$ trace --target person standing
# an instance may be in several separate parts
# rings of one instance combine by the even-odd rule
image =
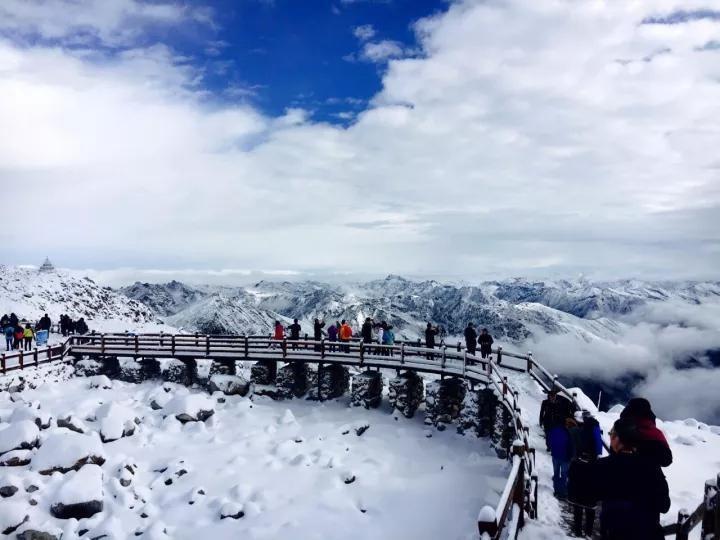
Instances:
[[[383,345],[393,347],[395,338],[394,332],[392,326],[385,323],[383,323],[385,326],[383,330]],[[394,356],[392,347],[385,350],[385,355]]]
[[[365,344],[369,344],[373,342],[372,335],[372,323],[370,318],[366,318],[361,328],[361,332],[362,342]]]
[[[617,419],[610,433],[610,441],[613,452],[607,457],[601,458],[594,465],[590,485],[590,496],[601,502],[600,528],[602,540],[662,540],[664,537],[660,523],[660,514],[667,512],[670,507],[669,488],[661,468],[638,452],[637,442],[642,440],[636,424],[629,417]]]
[[[22,347],[22,341],[24,337],[24,330],[19,323],[14,327],[14,334],[13,349],[18,350]]]
[[[636,449],[639,455],[660,467],[668,467],[672,462],[673,458],[671,449],[662,431],[656,427],[656,417],[648,400],[644,398],[631,398],[620,415],[620,419],[627,419],[635,425],[637,432]]]
[[[376,332],[376,340],[379,345],[383,345],[383,336],[385,329],[388,325],[383,321],[377,325]],[[386,355],[386,351],[381,347],[377,347],[377,354],[382,355]]]
[[[480,352],[483,359],[487,358],[491,355],[492,351],[492,346],[494,342],[493,338],[488,332],[487,328],[483,328],[479,337],[478,338],[478,342],[480,346]]]
[[[9,324],[9,318],[8,323],[4,326],[3,331],[5,337],[6,345],[6,350],[10,351],[13,347],[14,333],[14,327]]]
[[[573,506],[573,533],[579,537],[591,537],[593,532],[596,513],[595,508],[597,501],[592,495],[591,489],[593,465],[602,454],[603,449],[600,426],[597,421],[589,411],[577,412],[575,416],[579,424],[573,439],[574,447],[574,457],[571,462],[568,474],[568,500]]]
[[[570,435],[569,428],[574,427],[575,423],[572,419],[568,418],[565,422],[556,424],[550,431],[548,437],[553,467],[553,483],[554,495],[560,499],[566,499],[568,488],[568,474],[573,453],[573,449],[572,440]]]
[[[339,338],[341,343],[345,345],[341,345],[343,352],[348,353],[350,352],[350,348],[348,344],[352,337],[353,333],[351,328],[344,319],[342,320],[339,332]]]
[[[339,324],[335,323],[330,325],[327,330],[328,335],[328,339],[330,343],[330,352],[335,352],[335,347],[334,343],[337,342],[338,336],[338,330]]]
[[[425,331],[425,347],[429,349],[434,349],[436,344],[435,341],[435,337],[439,331],[437,327],[432,326],[431,322],[428,322]],[[434,355],[431,353],[427,353],[427,358],[431,360],[434,359]]]
[[[27,323],[23,332],[24,346],[24,350],[30,351],[32,346],[32,342],[34,338],[34,332],[32,328],[30,323]]]
[[[545,433],[547,450],[550,450],[549,434],[553,427],[559,424],[564,424],[565,419],[571,416],[571,412],[572,406],[568,400],[559,396],[556,389],[552,389],[548,391],[548,396],[541,404],[539,419],[539,424],[542,426]]]
[[[300,339],[301,326],[298,322],[298,319],[294,319],[293,323],[288,328],[290,332],[289,340],[296,342]],[[293,351],[298,349],[297,343],[293,343],[292,347]]]
[[[317,318],[315,318],[313,326],[314,338],[315,341],[321,341],[323,336],[323,329],[325,325],[325,321],[321,321]],[[314,351],[320,351],[322,346],[318,344],[314,346]]]
[[[475,355],[476,351],[477,334],[472,322],[468,322],[467,326],[464,332],[467,354]]]

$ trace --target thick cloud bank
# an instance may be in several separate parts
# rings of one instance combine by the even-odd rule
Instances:
[[[714,364],[708,353],[720,351],[720,299],[694,303],[678,301],[652,303],[638,309],[623,319],[622,331],[613,341],[603,340],[580,342],[568,336],[560,335],[546,336],[527,345],[554,372],[612,387],[634,384],[631,394],[650,398],[660,416],[667,419],[681,419],[692,417],[720,425],[720,366]]]
[[[35,216],[52,216],[53,234],[37,235],[31,243],[17,241],[17,229],[4,227],[0,236],[11,262],[33,262],[48,254],[63,254],[65,265],[95,266],[268,268],[466,276],[584,272],[600,276],[713,276],[720,260],[718,222],[720,199],[717,148],[720,107],[720,19],[701,1],[595,2],[455,1],[441,14],[417,22],[411,58],[400,49],[372,56],[383,64],[382,89],[349,128],[314,122],[311,111],[289,109],[282,117],[269,117],[247,103],[226,101],[207,89],[204,64],[179,54],[146,28],[174,30],[200,25],[212,34],[219,13],[158,2],[147,4],[133,0],[94,1],[80,12],[65,0],[25,3],[12,0],[0,8],[0,123],[6,136],[0,137],[0,180],[5,198],[17,202],[4,208],[7,223],[28,223],[29,204]],[[357,55],[371,55],[359,41]]]

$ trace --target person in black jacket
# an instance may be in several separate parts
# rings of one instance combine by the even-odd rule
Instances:
[[[425,331],[425,347],[430,349],[434,349],[436,344],[435,341],[435,336],[439,333],[439,329],[437,327],[433,327],[432,323],[428,322]],[[435,357],[432,353],[427,353],[427,358],[431,360]]]
[[[87,323],[83,320],[85,319],[81,317],[78,321],[75,322],[74,328],[75,332],[81,335],[85,334],[87,333],[89,329]]]
[[[294,319],[293,324],[288,327],[289,331],[290,331],[290,335],[288,339],[294,341],[298,341],[300,338],[301,326],[298,322],[298,319]],[[292,349],[295,350],[299,347],[295,343],[292,345]]]
[[[42,318],[41,318],[39,322],[38,327],[40,330],[46,330],[49,332],[51,328],[52,324],[51,320],[46,312]]]
[[[667,512],[670,507],[669,488],[661,469],[638,454],[636,446],[639,434],[635,425],[631,420],[622,418],[615,422],[610,434],[613,453],[609,456],[598,460],[593,466],[592,479],[589,495],[601,503],[600,527],[602,540],[662,540],[664,536],[660,524],[660,514]]]
[[[573,416],[571,403],[563,397],[559,396],[556,389],[552,389],[548,391],[548,396],[541,404],[539,419],[539,423],[543,428],[545,433],[547,449],[550,450],[548,436],[552,428],[557,425],[564,424],[566,419]]]
[[[464,333],[465,340],[466,344],[467,354],[475,355],[476,350],[477,336],[473,323],[469,322],[466,327]]]
[[[619,417],[633,422],[637,430],[638,438],[636,444],[639,455],[660,467],[668,467],[672,462],[672,452],[663,432],[656,427],[656,417],[648,400],[644,398],[631,398]]]
[[[573,514],[573,533],[579,537],[591,537],[593,532],[596,513],[595,508],[597,502],[592,495],[592,473],[594,465],[601,455],[603,449],[600,426],[596,419],[587,411],[576,413],[575,418],[579,425],[571,434],[573,438],[574,456],[569,468],[568,501],[572,504]]]
[[[321,321],[317,318],[315,318],[314,323],[314,341],[322,341],[322,330],[325,326],[325,322]],[[315,345],[315,351],[320,351],[320,345]]]
[[[480,345],[481,358],[485,358],[489,357],[492,351],[492,345],[494,341],[492,337],[488,332],[487,328],[483,328],[479,337],[478,338],[478,342]]]
[[[372,333],[372,322],[370,318],[366,318],[366,319],[361,328],[361,335],[363,343],[368,344],[373,342]]]

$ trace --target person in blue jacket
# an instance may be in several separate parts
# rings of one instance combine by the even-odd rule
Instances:
[[[567,498],[568,475],[571,460],[573,456],[573,445],[570,433],[568,427],[574,427],[575,423],[572,419],[568,418],[564,423],[558,423],[551,428],[548,434],[548,442],[552,458],[553,468],[553,481],[554,495],[561,499]]]

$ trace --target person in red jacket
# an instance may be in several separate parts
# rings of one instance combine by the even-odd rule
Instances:
[[[636,426],[637,434],[636,448],[639,456],[660,467],[668,467],[672,462],[672,452],[662,431],[656,427],[656,417],[648,400],[644,398],[631,398],[620,415],[620,418],[629,420]]]

